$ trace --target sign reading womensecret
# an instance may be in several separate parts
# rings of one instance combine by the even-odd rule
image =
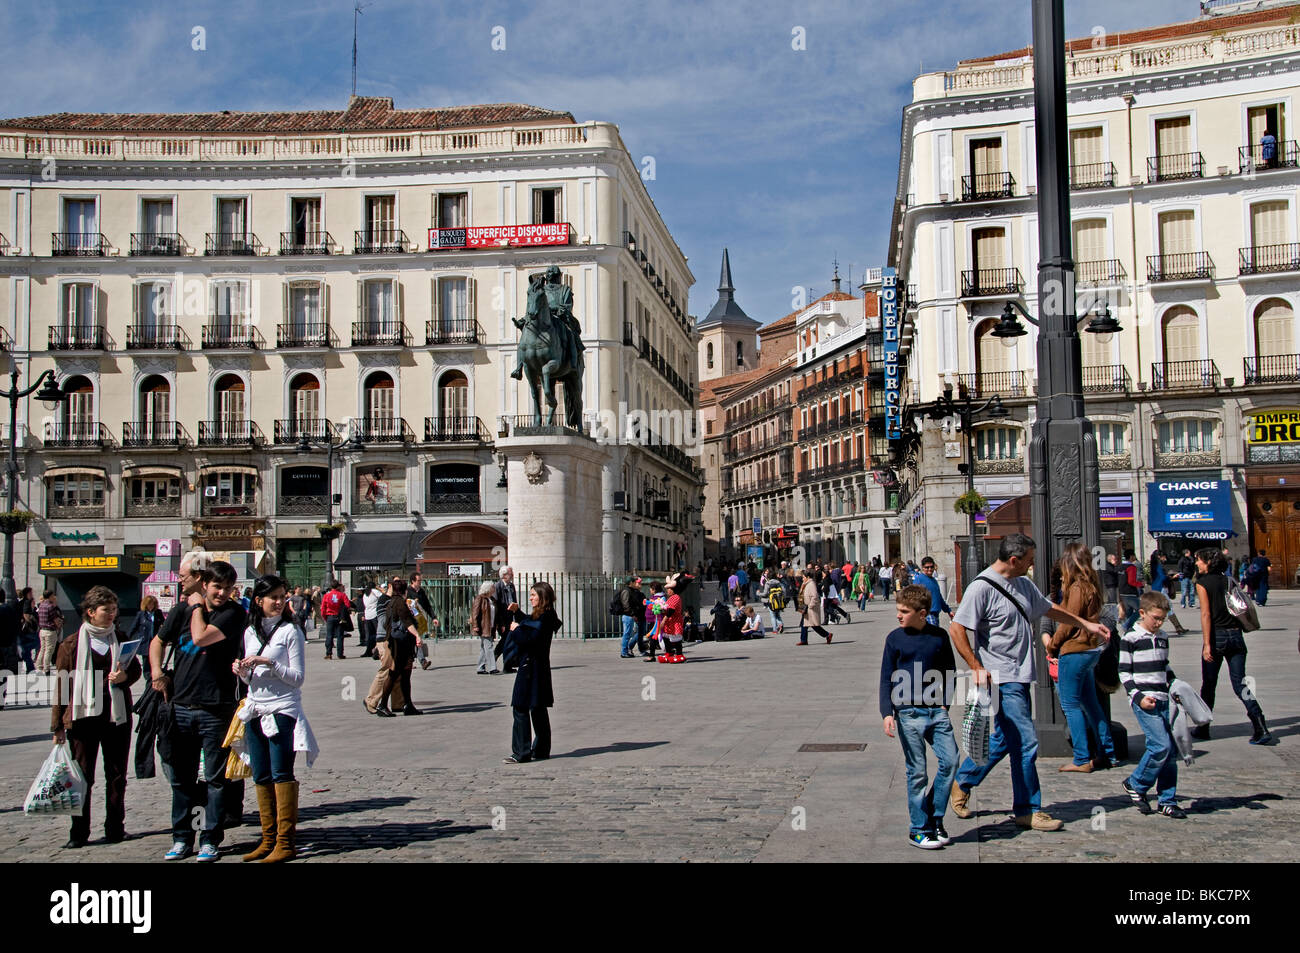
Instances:
[[[1148,483],[1149,533],[1154,537],[1184,537],[1193,539],[1220,540],[1235,535],[1232,520],[1232,494],[1230,480],[1164,480]]]

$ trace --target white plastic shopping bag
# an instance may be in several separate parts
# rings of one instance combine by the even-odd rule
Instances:
[[[989,740],[992,728],[991,702],[988,690],[982,690],[972,684],[967,691],[966,705],[961,728],[961,745],[968,757],[977,765],[982,765],[989,760]]]
[[[72,757],[67,743],[57,743],[50,752],[28,793],[24,805],[24,813],[29,814],[60,814],[73,815],[81,813],[88,787],[80,767]]]

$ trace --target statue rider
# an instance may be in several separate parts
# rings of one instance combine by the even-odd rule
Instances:
[[[557,265],[550,265],[545,273],[543,286],[550,315],[557,326],[564,328],[560,333],[561,349],[560,362],[576,369],[581,366],[582,359],[581,352],[586,349],[581,339],[581,326],[573,312],[573,291],[563,283],[561,270]],[[521,342],[516,360],[516,368],[509,376],[517,380],[522,380],[524,365]],[[521,329],[527,324],[524,320],[512,319],[512,323]]]

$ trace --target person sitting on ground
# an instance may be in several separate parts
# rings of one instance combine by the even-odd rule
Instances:
[[[764,625],[761,617],[752,606],[745,606],[744,611],[745,619],[740,630],[741,636],[756,639],[764,637]]]

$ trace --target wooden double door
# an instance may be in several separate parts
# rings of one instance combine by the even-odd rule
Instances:
[[[1253,554],[1264,548],[1271,563],[1269,587],[1296,588],[1297,573],[1300,569],[1300,487],[1277,486],[1269,488],[1251,490],[1248,497],[1251,548]]]

